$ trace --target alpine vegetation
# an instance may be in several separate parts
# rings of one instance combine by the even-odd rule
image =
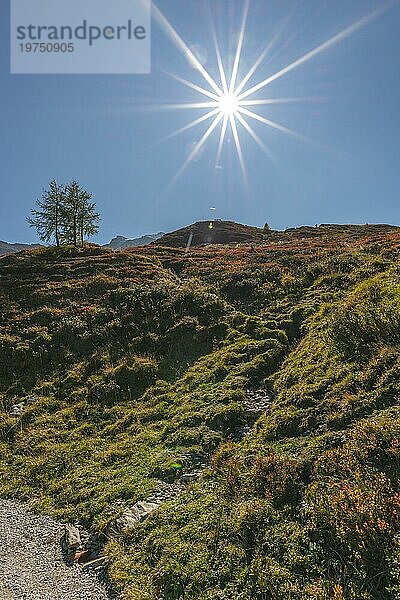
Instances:
[[[238,236],[234,238],[235,223],[214,222],[213,243],[205,245],[202,236],[209,223],[196,224],[147,246],[120,251],[88,245],[79,247],[90,223],[81,217],[81,189],[76,183],[61,192],[61,221],[57,218],[59,189],[54,182],[38,211],[45,216],[43,235],[59,238],[60,247],[41,248],[2,257],[0,267],[0,497],[27,500],[35,510],[74,525],[65,544],[70,561],[102,564],[111,587],[122,600],[393,600],[400,597],[400,263],[400,229],[386,226],[319,225],[280,232],[237,225]],[[186,250],[189,228],[193,235],[193,245]]]

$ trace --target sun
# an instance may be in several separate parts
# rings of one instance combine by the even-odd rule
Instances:
[[[236,115],[240,108],[240,104],[237,96],[233,93],[228,93],[221,95],[219,102],[219,108],[221,112],[224,116],[230,117]]]
[[[160,140],[165,141],[203,123],[211,122],[169,184],[164,190],[164,196],[168,193],[217,128],[219,132],[219,140],[215,168],[221,168],[220,162],[225,140],[229,139],[229,131],[234,142],[244,179],[247,186],[247,173],[242,150],[241,137],[243,130],[250,136],[276,165],[275,159],[269,148],[260,138],[249,122],[255,121],[283,134],[289,135],[302,141],[315,143],[304,135],[256,112],[255,108],[266,108],[270,105],[275,105],[307,101],[307,99],[294,97],[278,98],[274,95],[269,97],[260,97],[259,92],[271,84],[337,44],[375,20],[388,9],[388,5],[371,12],[285,66],[263,78],[257,83],[251,85],[251,80],[268,55],[279,37],[279,32],[269,40],[265,48],[245,76],[240,77],[240,64],[243,50],[250,0],[243,0],[243,11],[236,51],[231,69],[224,64],[213,20],[210,21],[219,76],[213,77],[184,41],[153,1],[152,5],[154,16],[174,44],[203,78],[207,85],[205,88],[176,74],[168,73],[174,79],[201,95],[203,101],[161,105],[163,109],[203,109],[207,112]]]

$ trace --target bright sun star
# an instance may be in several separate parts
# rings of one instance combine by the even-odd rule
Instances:
[[[235,94],[231,93],[228,93],[221,96],[219,102],[219,106],[220,110],[224,116],[236,115],[240,107],[240,104]]]
[[[244,77],[238,80],[239,68],[243,49],[246,25],[249,11],[250,0],[243,0],[243,13],[236,51],[233,64],[229,70],[224,64],[213,20],[210,19],[219,77],[213,77],[182,39],[153,1],[153,13],[158,22],[178,49],[183,53],[190,65],[202,75],[208,87],[203,87],[177,75],[169,73],[174,79],[202,95],[203,102],[163,105],[159,108],[172,109],[203,109],[207,112],[164,138],[160,141],[165,141],[202,123],[211,120],[209,125],[165,190],[165,193],[169,191],[193,160],[200,152],[213,132],[220,126],[219,141],[215,166],[220,168],[220,160],[228,130],[231,132],[245,181],[247,177],[239,131],[245,130],[264,152],[274,161],[271,152],[247,121],[253,120],[275,130],[295,137],[303,141],[309,141],[306,137],[252,110],[256,107],[297,102],[307,100],[303,98],[260,98],[258,93],[269,85],[366,26],[387,10],[388,4],[365,16],[279,70],[270,74],[256,84],[248,84],[277,41],[278,35],[274,36],[268,43],[264,50]]]

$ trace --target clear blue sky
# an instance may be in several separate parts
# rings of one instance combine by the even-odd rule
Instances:
[[[161,138],[205,113],[204,109],[166,111],[149,109],[164,102],[199,102],[207,99],[165,74],[165,69],[203,86],[203,77],[187,61],[155,22],[152,31],[152,75],[31,76],[9,74],[9,6],[5,0],[0,5],[0,178],[2,183],[0,206],[0,240],[36,242],[36,234],[24,222],[35,199],[52,178],[65,182],[75,177],[93,193],[103,219],[98,241],[104,243],[117,234],[132,236],[174,229],[210,216],[209,206],[216,207],[215,217],[262,226],[266,220],[276,229],[325,222],[377,222],[400,223],[400,3],[394,2],[391,9],[367,26],[278,79],[257,94],[258,98],[302,97],[311,99],[292,104],[257,106],[258,113],[315,140],[311,144],[252,120],[252,127],[274,157],[273,163],[240,125],[239,132],[249,179],[249,191],[245,187],[230,133],[217,170],[215,166],[219,129],[214,132],[205,148],[166,195],[164,190],[208,125],[203,123],[161,144],[153,145]],[[279,26],[282,31],[266,60],[258,68],[252,82],[263,80],[383,4],[382,0],[251,0],[239,78],[245,75]],[[187,43],[203,56],[207,70],[217,79],[218,75],[205,0],[159,0],[157,5]],[[214,0],[210,1],[225,64],[231,64],[243,6],[242,0]]]

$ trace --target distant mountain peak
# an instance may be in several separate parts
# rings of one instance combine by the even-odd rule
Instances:
[[[27,250],[36,248],[40,246],[41,245],[35,244],[12,243],[9,243],[4,241],[0,241],[0,256],[3,255],[15,253],[23,250]]]
[[[160,232],[156,234],[150,234],[142,236],[138,238],[128,238],[124,236],[120,235],[117,236],[112,239],[108,245],[107,243],[104,247],[116,249],[126,249],[132,247],[144,246],[149,244],[161,238],[164,234],[163,232]]]

